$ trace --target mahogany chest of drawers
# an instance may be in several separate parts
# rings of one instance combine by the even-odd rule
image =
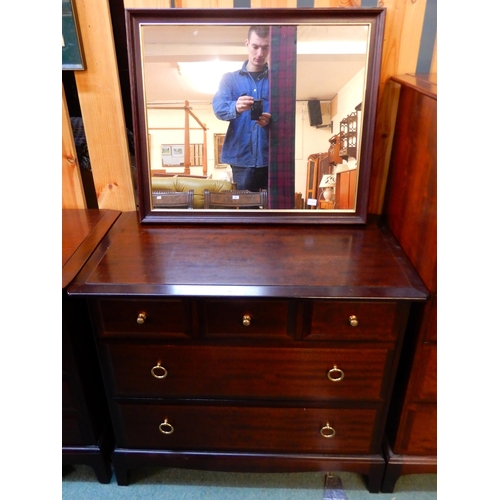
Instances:
[[[135,214],[123,214],[109,235],[110,242],[97,250],[70,288],[70,294],[86,298],[91,314],[116,441],[112,458],[118,484],[128,485],[130,469],[142,466],[165,466],[234,471],[353,471],[367,476],[369,491],[380,491],[385,465],[381,442],[408,316],[413,304],[425,301],[428,292],[390,232],[372,223],[362,227],[257,227],[140,225]]]
[[[103,483],[109,483],[111,476],[110,454],[113,446],[111,423],[106,401],[100,369],[87,306],[83,299],[68,296],[67,288],[117,219],[121,212],[106,210],[80,210],[74,209],[62,211],[62,461],[63,465],[84,464],[93,468],[99,481]]]
[[[400,88],[399,101],[387,187],[384,214],[388,225],[429,290],[430,296],[427,302],[414,309],[404,345],[398,378],[388,418],[385,449],[388,464],[382,490],[391,493],[399,477],[404,474],[427,473],[436,473],[437,469],[437,90],[436,75],[411,75],[407,74],[391,78]]]

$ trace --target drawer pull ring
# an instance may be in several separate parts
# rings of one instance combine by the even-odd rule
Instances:
[[[330,426],[328,422],[327,422],[325,426],[321,428],[320,432],[323,437],[328,438],[333,438],[335,434],[335,429],[334,429]]]
[[[335,365],[334,365],[332,369],[329,370],[327,375],[329,380],[333,382],[338,382],[344,379],[344,372]]]
[[[251,316],[249,315],[244,315],[243,318],[243,322],[242,320],[243,325],[247,327],[250,326],[251,322]]]
[[[164,434],[171,434],[175,431],[174,430],[173,426],[169,423],[168,424],[168,419],[165,419],[164,422],[159,425],[159,430]]]
[[[142,312],[140,313],[139,313],[136,322],[141,325],[145,323],[146,319],[146,313]]]
[[[355,327],[359,324],[357,316],[354,315],[350,315],[352,316],[349,316],[349,324],[353,327]]]
[[[151,369],[151,373],[154,377],[158,379],[162,379],[166,377],[168,373],[166,369],[158,362],[158,364]]]

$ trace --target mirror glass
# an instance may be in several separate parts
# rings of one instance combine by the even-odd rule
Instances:
[[[381,43],[379,20],[381,9],[359,9],[354,17],[337,9],[320,9],[321,15],[316,19],[312,10],[289,9],[284,18],[278,9],[265,9],[267,20],[255,15],[246,16],[242,9],[176,12],[172,9],[139,14],[129,10],[127,19],[133,91],[135,95],[134,114],[138,158],[140,207],[144,219],[161,220],[165,217],[175,220],[306,222],[364,222],[369,178]],[[211,190],[268,190],[267,205],[237,210],[232,207],[206,208],[196,187],[194,207],[172,205],[165,193],[185,191],[201,184]],[[261,164],[239,167],[263,177],[261,163],[268,163],[268,174],[259,184],[242,185],[235,155],[248,156],[244,149],[259,149],[265,140],[269,140],[268,151],[255,161]],[[247,66],[255,81],[255,89],[242,88],[232,89],[232,101],[227,103],[227,81],[237,88],[241,80],[228,74],[248,77]],[[246,97],[263,98],[263,109],[251,120],[250,102],[235,101],[235,92]],[[268,27],[270,32],[249,32],[248,18],[259,19],[259,28]],[[205,14],[219,11],[216,18],[203,21]],[[225,114],[215,115],[222,108]]]

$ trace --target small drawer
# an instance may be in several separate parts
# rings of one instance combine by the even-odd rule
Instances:
[[[277,347],[184,346],[155,345],[151,346],[110,343],[107,347],[114,375],[115,386],[112,395],[124,397],[188,398],[277,399],[290,400],[299,399],[312,401],[349,400],[382,401],[383,388],[386,375],[391,366],[392,352],[385,349],[356,349]]]
[[[394,342],[397,338],[400,328],[404,325],[404,321],[398,321],[398,319],[406,320],[406,315],[402,319],[398,313],[398,307],[403,308],[395,302],[374,302],[318,300],[306,303],[304,311],[305,315],[303,336],[304,340],[327,341],[335,340],[340,341],[385,341]]]
[[[291,340],[294,336],[295,319],[293,315],[294,308],[289,309],[289,301],[268,299],[264,300],[252,299],[241,300],[237,299],[226,300],[210,299],[205,299],[202,303],[203,316],[205,320],[204,328],[202,334],[206,338],[218,338],[229,339],[233,337],[239,339],[249,338],[256,339]]]
[[[149,449],[228,451],[249,452],[304,453],[352,454],[359,453],[373,453],[379,450],[371,444],[377,410],[371,409],[348,409],[252,407],[218,406],[141,405],[131,404],[119,404],[119,411],[123,432],[117,431],[117,443],[118,447]]]
[[[93,302],[92,306],[94,319],[97,323],[99,332],[102,337],[167,338],[188,338],[192,336],[191,316],[192,318],[191,304],[188,300],[178,299],[149,300],[103,299]]]

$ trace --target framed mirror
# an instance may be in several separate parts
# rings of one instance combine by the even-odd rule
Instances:
[[[361,224],[366,222],[385,12],[384,8],[242,9],[173,9],[126,9],[126,17],[138,185],[139,211],[142,222],[298,224]],[[192,191],[194,195],[193,208],[167,207],[163,193]],[[238,207],[239,192],[267,190],[267,206]],[[234,205],[224,208],[206,208],[203,199],[205,190],[230,196]]]

